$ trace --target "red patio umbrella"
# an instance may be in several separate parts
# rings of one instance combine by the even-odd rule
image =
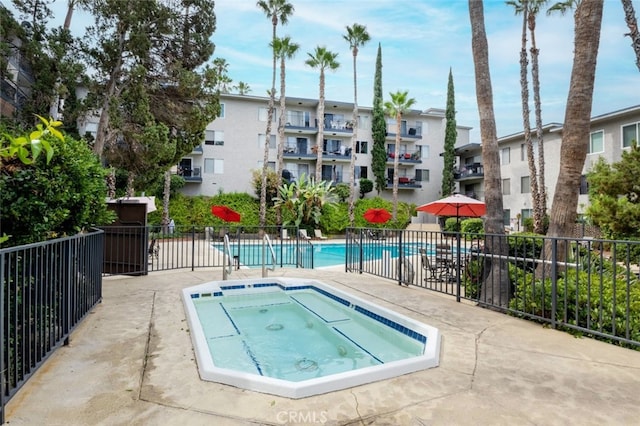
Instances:
[[[485,215],[486,211],[486,207],[484,202],[459,194],[452,194],[454,195],[419,206],[416,210],[433,214],[438,216],[463,217],[479,217]]]
[[[227,222],[240,222],[241,218],[240,214],[232,209],[226,206],[220,206],[214,205],[211,209],[212,214]]]
[[[388,221],[392,216],[390,212],[383,208],[369,208],[363,215],[364,219],[371,223],[384,223]]]

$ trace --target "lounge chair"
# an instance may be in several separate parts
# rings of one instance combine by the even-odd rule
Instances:
[[[327,237],[322,235],[322,233],[320,229],[315,229],[314,232],[316,238],[322,240],[328,239],[327,238]]]
[[[308,236],[306,229],[299,229],[299,236],[303,239],[307,240],[311,240],[311,237]]]
[[[291,238],[288,235],[288,230],[286,229],[282,229],[281,232],[281,239],[283,240],[287,240]]]

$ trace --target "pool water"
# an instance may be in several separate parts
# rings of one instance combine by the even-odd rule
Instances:
[[[313,268],[320,268],[344,265],[346,256],[346,243],[317,243],[312,246],[305,245],[298,247],[304,256],[307,250],[313,250]],[[232,244],[232,256],[239,256],[240,264],[249,267],[262,267],[262,244],[244,244],[239,247]],[[383,258],[383,252],[387,252],[392,257],[398,257],[398,244],[382,244],[377,242],[373,244],[363,244],[363,261],[378,260]],[[278,242],[273,242],[273,248],[279,263],[295,264],[297,246],[289,244],[282,245]],[[407,243],[403,245],[404,255],[413,255],[418,253],[418,248],[425,246],[420,243]],[[222,244],[212,244],[216,249],[223,250]],[[353,252],[351,258],[359,258],[359,254]],[[358,245],[352,245],[351,250],[359,250]]]
[[[194,303],[215,365],[222,368],[231,368],[245,372],[293,381],[305,380],[381,364],[420,355],[424,352],[424,336],[411,337],[326,296],[316,290],[308,288],[289,291],[274,291],[252,295],[235,295],[195,299]]]
[[[293,398],[301,398],[386,379],[438,366],[441,339],[439,330],[330,286],[318,280],[279,277],[209,282],[183,289],[182,293],[185,310],[200,376],[204,380],[217,382],[250,390]]]

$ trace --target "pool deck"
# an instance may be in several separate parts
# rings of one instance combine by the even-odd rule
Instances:
[[[581,338],[455,300],[450,297],[415,287],[402,287],[390,281],[367,275],[343,273],[341,268],[318,270],[283,269],[268,273],[272,276],[315,278],[440,329],[443,337],[439,367],[340,391],[294,400],[199,380],[180,294],[181,288],[223,277],[220,268],[152,273],[141,277],[105,277],[102,303],[97,306],[71,335],[70,344],[58,350],[17,394],[6,407],[5,421],[11,425],[280,425],[285,424],[382,425],[636,425],[640,414],[640,352],[585,338]],[[260,277],[261,270],[235,270],[229,279]]]

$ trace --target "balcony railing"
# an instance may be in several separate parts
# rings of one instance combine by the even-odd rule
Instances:
[[[178,175],[182,176],[186,182],[198,183],[202,183],[201,167],[190,168],[178,167]]]
[[[482,178],[484,175],[484,169],[482,163],[475,163],[466,165],[459,169],[454,171],[454,179],[458,180],[462,180],[472,178]]]
[[[421,162],[421,155],[420,151],[415,151],[413,152],[403,152],[399,153],[399,159],[398,157],[399,162],[404,163],[417,163]],[[390,151],[387,155],[387,162],[394,162],[396,153]]]

